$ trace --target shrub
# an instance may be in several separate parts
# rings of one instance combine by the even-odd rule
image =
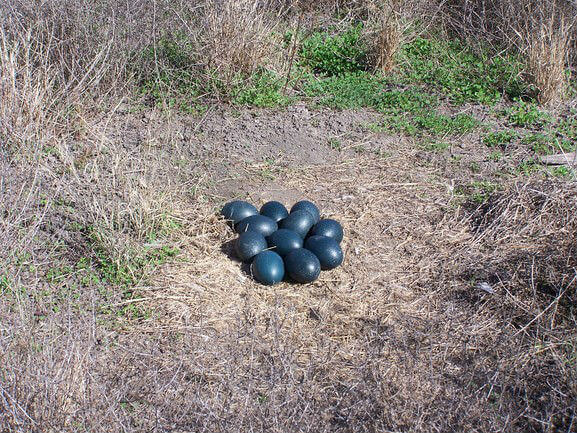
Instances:
[[[577,3],[571,1],[555,0],[536,1],[532,0],[507,1],[493,0],[473,1],[469,0],[456,0],[443,4],[447,24],[451,30],[465,40],[488,41],[499,49],[512,53],[521,53],[524,65],[522,70],[524,79],[530,86],[534,96],[542,103],[548,103],[560,99],[563,95],[568,83],[568,63],[572,62],[573,69],[577,64],[577,27],[574,22],[577,15]]]
[[[499,101],[503,95],[514,97],[525,94],[528,90],[519,77],[519,72],[521,65],[518,59],[512,56],[506,58],[492,57],[487,49],[476,53],[458,41],[448,41],[441,38],[418,38],[403,47],[402,52],[404,58],[402,73],[408,82],[422,82],[447,95],[456,103],[473,102],[488,104],[493,104]]]
[[[342,75],[347,73],[365,71],[368,67],[367,54],[367,48],[361,36],[362,28],[361,24],[351,27],[340,33],[333,34],[326,31],[314,33],[302,42],[299,52],[302,66],[306,67],[316,73],[331,76],[335,76]]]

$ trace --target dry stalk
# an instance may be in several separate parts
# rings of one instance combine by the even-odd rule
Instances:
[[[364,0],[364,8],[368,16],[369,44],[372,49],[373,64],[376,70],[385,73],[391,72],[396,67],[396,56],[403,44],[414,35],[413,24],[415,20],[419,20],[433,23],[438,12],[438,6],[419,0]]]
[[[558,17],[554,13],[550,17],[531,23],[523,36],[522,43],[526,44],[528,76],[537,90],[537,96],[540,103],[547,104],[557,101],[563,96],[568,84],[567,66],[569,57],[570,39],[570,30],[572,26],[565,16]]]
[[[375,1],[371,0],[369,3],[369,9],[374,16],[377,23],[376,38],[374,44],[375,68],[386,74],[395,68],[395,57],[401,45],[403,29],[401,25],[401,19],[400,15],[402,7],[405,2],[403,0]]]
[[[223,82],[225,87],[230,87],[236,78],[249,76],[260,67],[264,66],[269,62],[274,51],[274,46],[272,34],[277,23],[269,18],[260,1],[256,0],[236,0],[224,2],[213,0],[206,0],[203,19],[205,27],[199,42],[201,55],[204,60],[208,74],[215,74]]]

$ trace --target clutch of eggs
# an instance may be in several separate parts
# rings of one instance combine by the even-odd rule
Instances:
[[[300,283],[311,283],[319,277],[321,270],[334,269],[342,264],[344,257],[340,244],[344,235],[342,225],[334,219],[321,219],[320,209],[313,202],[305,200],[294,203],[289,212],[283,204],[277,201],[268,201],[259,210],[249,202],[236,200],[228,203],[221,209],[221,214],[240,235],[235,242],[235,253],[239,260],[251,264],[251,274],[259,282],[266,285],[273,285],[285,279]]]

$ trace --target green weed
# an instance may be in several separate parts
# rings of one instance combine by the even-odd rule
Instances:
[[[490,132],[484,136],[483,141],[487,147],[498,147],[503,148],[518,138],[519,136],[517,132],[512,130],[503,130],[505,131]]]
[[[569,117],[560,121],[556,127],[556,131],[567,139],[576,142],[577,140],[577,110],[573,109],[570,113]]]
[[[339,33],[332,33],[328,31],[322,31],[314,33],[302,41],[299,50],[300,66],[310,70],[315,73],[328,76],[336,76],[354,72],[364,71],[368,69],[367,49],[361,37],[362,25],[356,25],[345,30]]]
[[[487,50],[474,52],[457,40],[447,41],[441,38],[418,38],[401,48],[401,72],[402,80],[407,83],[423,83],[448,96],[454,103],[474,102],[491,105],[496,103],[505,95],[511,98],[516,98],[528,95],[531,89],[519,78],[522,64],[518,58],[511,56],[494,56]]]
[[[153,105],[163,108],[174,109],[191,114],[202,113],[206,108],[200,100],[207,80],[201,80],[195,68],[195,61],[192,46],[189,39],[183,35],[177,35],[172,38],[162,37],[155,46],[144,50],[143,57],[152,63],[161,65],[145,75],[140,70],[134,71],[140,80],[139,91],[140,95],[146,97]]]
[[[553,154],[563,152],[570,152],[576,149],[576,144],[569,140],[560,138],[550,131],[539,133],[531,133],[524,136],[522,140],[522,144],[530,145],[533,151],[539,154],[547,155],[548,154]]]
[[[471,172],[475,173],[479,173],[481,171],[481,167],[479,163],[475,161],[474,161],[470,163],[469,167],[471,171]]]
[[[477,204],[482,204],[486,202],[491,195],[500,189],[499,185],[489,181],[475,181],[468,185],[456,187],[456,193],[464,198],[472,201]]]
[[[501,160],[503,156],[502,152],[494,151],[489,155],[489,159],[495,162],[497,162]]]
[[[570,168],[566,166],[560,166],[552,168],[550,170],[551,175],[562,178],[569,178],[573,176],[575,172]]]
[[[525,161],[521,162],[516,170],[518,174],[522,174],[527,176],[540,170],[540,166],[537,160],[527,160],[529,161]]]
[[[263,108],[285,106],[290,104],[293,100],[282,93],[283,80],[279,77],[270,71],[262,70],[257,73],[252,77],[233,89],[232,96],[232,100],[233,104],[259,107]]]
[[[66,280],[73,272],[73,268],[67,265],[58,266],[52,267],[47,271],[45,275],[46,279],[49,283],[55,284],[60,283]]]
[[[160,247],[141,247],[140,249],[130,248],[121,255],[111,254],[106,246],[106,234],[92,228],[89,235],[95,259],[94,266],[98,273],[100,279],[116,286],[127,288],[134,286],[154,267],[165,263],[179,253],[179,249],[175,247],[164,246]]]
[[[10,292],[14,284],[11,280],[6,274],[2,274],[1,276],[0,274],[0,294],[4,295],[5,293]]]
[[[426,150],[437,152],[443,152],[450,148],[451,144],[447,142],[441,142],[443,141],[439,142],[434,142],[430,143],[425,146]]]
[[[328,144],[330,148],[334,150],[341,151],[342,149],[342,145],[341,141],[336,138],[331,138],[328,140]]]
[[[518,100],[516,104],[506,109],[504,113],[509,123],[514,126],[523,127],[540,127],[551,121],[551,118],[548,113],[539,110],[537,105],[535,103]]]
[[[450,116],[430,111],[413,115],[399,114],[386,116],[382,125],[395,132],[400,132],[410,136],[421,136],[425,135],[438,136],[444,136],[464,134],[472,131],[479,126],[479,122],[470,115],[460,114],[454,116]]]
[[[366,107],[377,107],[381,105],[384,84],[384,80],[367,73],[355,73],[339,76],[334,76],[323,79],[318,79],[313,76],[307,76],[300,89],[304,97],[316,105],[340,109],[352,109]]]
[[[149,243],[154,242],[161,238],[165,238],[166,237],[176,230],[182,227],[182,224],[175,219],[171,214],[163,213],[156,218],[153,223],[149,224],[145,231],[145,238]]]

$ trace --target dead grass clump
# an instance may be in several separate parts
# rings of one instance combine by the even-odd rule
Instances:
[[[508,270],[510,281],[515,281],[519,288],[530,287],[532,292],[528,294],[534,297],[539,290],[558,294],[569,288],[571,283],[575,283],[575,270],[577,266],[577,218],[571,210],[577,205],[577,189],[572,184],[551,182],[539,184],[516,185],[514,189],[505,194],[493,196],[486,204],[475,210],[473,215],[476,235],[474,243],[492,246],[493,252],[487,268],[499,269],[498,263],[506,264],[513,257]],[[577,295],[570,290],[565,294],[570,297]]]
[[[577,317],[573,307],[577,301],[577,218],[574,211],[577,205],[577,186],[564,182],[514,184],[503,193],[496,194],[485,204],[474,209],[470,215],[472,238],[451,254],[441,266],[444,275],[435,277],[435,286],[451,288],[446,295],[452,302],[466,306],[479,328],[474,338],[486,341],[494,337],[494,350],[501,353],[495,360],[498,380],[492,382],[491,389],[498,393],[497,403],[510,413],[522,411],[523,422],[517,421],[511,425],[530,426],[531,431],[571,430],[574,406],[571,402],[577,397],[576,354],[575,349]]]
[[[383,2],[368,1],[368,7],[369,11],[376,21],[376,29],[373,44],[372,43],[375,68],[384,73],[388,73],[392,71],[395,65],[395,57],[401,45],[403,34],[403,29],[401,23],[401,13],[405,2],[400,0],[395,0],[391,1]]]
[[[522,28],[519,33],[519,48],[526,52],[527,62],[527,73],[529,81],[536,89],[539,102],[546,104],[561,100],[567,88],[569,77],[567,68],[570,60],[571,34],[575,21],[559,11],[554,3],[544,14],[543,6],[535,11],[530,9],[525,11],[525,18],[521,24]]]
[[[205,65],[207,77],[218,77],[226,89],[230,89],[235,79],[246,78],[252,74],[259,68],[270,64],[273,60],[276,49],[275,39],[273,34],[276,27],[279,23],[279,17],[282,12],[282,7],[276,16],[265,3],[257,0],[237,0],[224,2],[216,0],[207,0],[203,8],[203,15],[201,19],[202,30],[198,35],[198,44],[201,62]]]
[[[0,7],[0,95],[3,101],[0,111],[0,133],[8,143],[23,150],[25,145],[38,149],[47,143],[56,149],[60,138],[70,133],[70,125],[77,120],[77,109],[82,105],[89,93],[93,93],[115,67],[115,59],[111,55],[112,42],[106,38],[106,34],[99,26],[95,16],[85,17],[89,13],[83,8],[75,8],[57,0],[53,0],[40,6],[33,2],[20,2],[10,7],[4,5]],[[90,32],[95,26],[105,35],[98,35]]]
[[[52,88],[53,84],[51,78],[37,74],[33,65],[34,61],[29,54],[30,44],[30,34],[21,36],[16,40],[9,40],[3,31],[0,35],[0,97],[2,101],[0,108],[0,139],[9,146],[29,142],[38,137],[41,128],[45,126],[46,107],[45,103],[52,98]]]
[[[574,2],[562,0],[547,0],[543,1],[527,0],[515,2],[505,2],[493,0],[462,0],[455,2],[447,2],[443,4],[444,17],[449,28],[461,37],[475,42],[484,41],[500,49],[504,49],[522,56],[526,64],[525,78],[534,87],[536,96],[540,102],[546,104],[558,101],[565,95],[569,78],[568,72],[571,65],[575,67],[575,55],[574,42],[577,37],[577,29],[575,22],[577,7]]]
[[[359,1],[343,2],[343,5],[337,2],[337,6],[347,11],[350,16],[363,21],[372,65],[376,70],[386,74],[391,72],[396,67],[397,55],[401,47],[417,33],[415,22],[419,21],[421,26],[420,31],[424,31],[431,22],[435,21],[435,17],[438,12],[435,4],[419,0],[361,0]]]

